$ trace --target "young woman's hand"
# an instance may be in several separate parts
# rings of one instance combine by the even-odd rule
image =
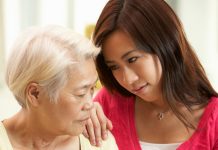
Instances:
[[[86,125],[86,129],[84,130],[83,135],[89,139],[90,143],[94,146],[100,146],[102,140],[106,140],[107,138],[108,130],[112,130],[113,127],[111,121],[105,116],[101,106],[98,102],[94,102],[94,108],[92,109],[91,116]]]

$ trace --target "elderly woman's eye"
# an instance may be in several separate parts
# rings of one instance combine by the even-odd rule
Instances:
[[[85,97],[86,94],[79,94],[81,95],[78,95],[76,96],[82,98]]]
[[[91,96],[93,96],[96,88],[96,84],[95,86],[91,88],[90,92]]]

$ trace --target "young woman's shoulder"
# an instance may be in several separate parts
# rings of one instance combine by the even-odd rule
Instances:
[[[113,92],[113,93],[108,90],[104,87],[102,87],[96,94],[95,99],[98,98],[107,98],[111,99],[111,98],[115,99],[118,98],[125,99],[128,97],[123,96],[117,92]]]
[[[178,149],[179,150],[187,149],[198,150],[202,149],[207,150],[218,149],[218,97],[212,97],[209,101],[208,105],[205,107],[204,112],[201,118],[197,128],[195,132],[190,139],[183,143]]]
[[[207,129],[214,129],[214,132],[217,132],[217,137],[218,135],[218,97],[211,97],[211,100],[210,98],[209,102],[205,108],[204,112],[199,123],[199,127],[207,127]]]
[[[102,105],[112,105],[116,103],[118,104],[121,103],[128,103],[132,101],[134,101],[134,97],[126,97],[116,92],[112,93],[105,88],[104,87],[99,90],[94,98],[95,99],[93,100],[98,102]]]
[[[120,95],[122,94],[117,93],[113,93],[113,94],[105,88],[104,87],[99,90],[94,98],[94,101],[99,102],[101,106],[102,106],[104,110],[111,110],[115,108],[125,107],[123,106],[127,105],[132,105],[134,103],[134,99],[136,98],[132,97],[127,97]]]
[[[209,102],[207,107],[206,108],[206,109],[211,110],[212,110],[212,114],[216,116],[217,116],[216,120],[217,118],[218,120],[218,97],[212,97]]]

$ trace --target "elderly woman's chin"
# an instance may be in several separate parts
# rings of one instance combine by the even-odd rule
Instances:
[[[78,136],[85,130],[85,126],[86,122],[77,122],[79,123],[75,125],[75,124],[70,127],[71,128],[66,131],[66,129],[64,132],[69,135],[74,136]]]

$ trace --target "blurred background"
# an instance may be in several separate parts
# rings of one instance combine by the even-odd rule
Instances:
[[[5,84],[4,78],[5,64],[12,45],[19,33],[31,26],[42,26],[52,24],[62,25],[70,28],[86,36],[90,37],[91,33],[97,19],[107,0],[0,0],[0,120],[9,117],[20,109],[19,106]],[[217,0],[166,0],[169,5],[174,9],[182,22],[188,39],[198,55],[213,86],[218,92],[218,29],[218,4]]]

